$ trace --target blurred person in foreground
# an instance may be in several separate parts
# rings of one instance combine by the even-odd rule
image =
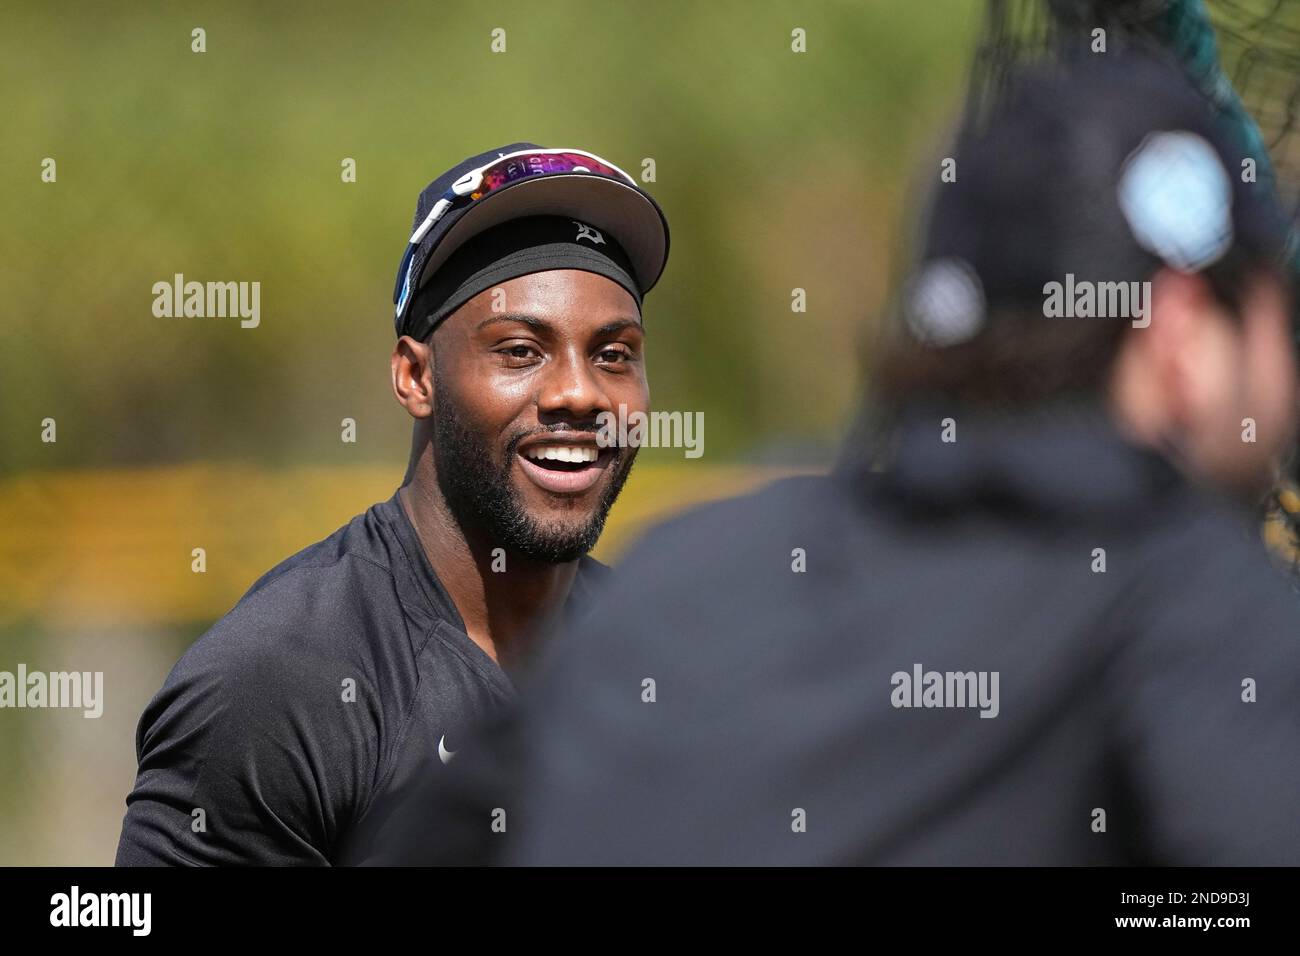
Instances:
[[[643,413],[648,403],[641,305],[667,261],[668,227],[659,206],[626,173],[591,153],[519,143],[467,159],[422,190],[394,293],[397,340],[391,358],[393,395],[414,420],[408,472],[394,495],[270,571],[183,656],[141,718],[137,735],[139,766],[117,851],[117,864],[360,864],[424,757],[446,765],[475,721],[509,706],[516,693],[511,676],[530,655],[544,619],[589,601],[606,583],[607,568],[587,556],[631,468],[637,449],[597,441],[598,420],[623,406]]]
[[[1285,227],[1273,195],[1241,178],[1242,156],[1177,70],[1132,52],[1021,75],[1002,109],[956,145],[956,181],[936,184],[924,246],[900,300],[901,323],[877,356],[871,405],[881,428],[849,449],[834,474],[784,481],[748,497],[704,507],[652,532],[629,555],[588,619],[546,648],[513,721],[500,721],[472,745],[457,773],[431,787],[428,807],[466,822],[454,831],[413,828],[410,862],[500,862],[530,864],[1300,864],[1300,609],[1259,540],[1256,508],[1295,432],[1296,386],[1287,285],[1278,266]]]

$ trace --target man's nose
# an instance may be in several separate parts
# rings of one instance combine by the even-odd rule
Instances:
[[[571,352],[552,360],[544,373],[538,398],[539,414],[568,417],[576,420],[590,420],[603,411],[612,411],[610,398],[584,355]]]

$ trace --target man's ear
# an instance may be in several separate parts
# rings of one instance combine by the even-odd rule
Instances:
[[[433,351],[431,345],[408,336],[398,338],[391,357],[392,387],[397,400],[415,419],[428,418],[433,412]]]

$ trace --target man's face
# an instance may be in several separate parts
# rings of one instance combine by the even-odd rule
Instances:
[[[481,527],[500,545],[540,561],[572,561],[591,549],[632,465],[636,448],[597,447],[596,434],[600,412],[647,411],[648,393],[643,352],[644,334],[635,300],[621,286],[601,276],[578,270],[553,270],[512,279],[474,297],[444,321],[432,336],[434,389],[434,453],[439,485],[460,524]]]

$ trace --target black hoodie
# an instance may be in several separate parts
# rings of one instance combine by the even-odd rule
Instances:
[[[444,777],[427,819],[458,816],[481,835],[478,843],[428,846],[422,861],[570,864],[1300,864],[1300,610],[1246,511],[1192,488],[1159,456],[1126,443],[1099,410],[1048,411],[997,418],[958,414],[956,442],[943,442],[942,414],[919,407],[903,417],[888,466],[780,482],[752,496],[708,506],[655,531],[630,554],[586,621],[553,642],[511,721],[467,747],[466,761]]]

